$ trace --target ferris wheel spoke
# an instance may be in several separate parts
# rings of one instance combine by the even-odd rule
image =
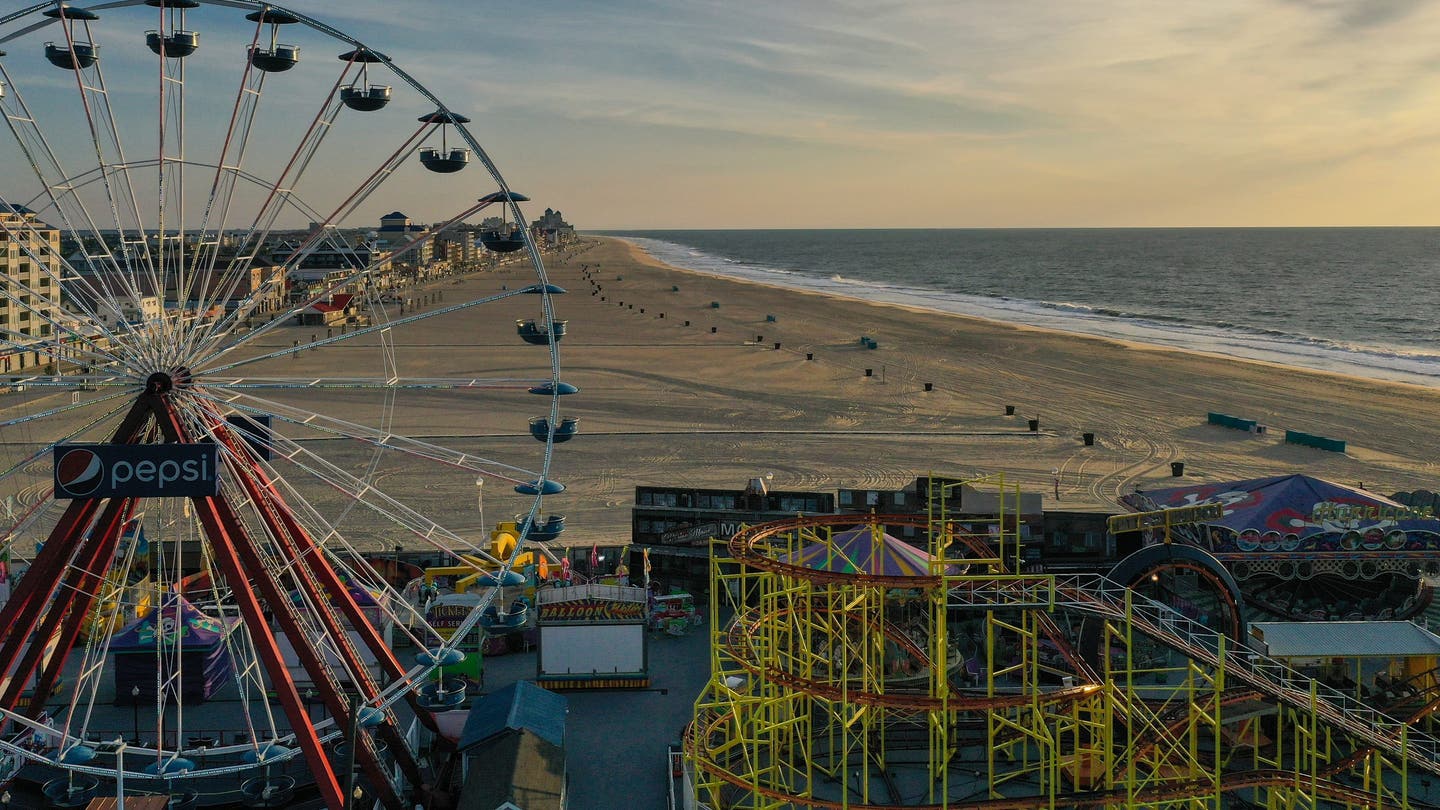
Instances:
[[[253,389],[264,390],[300,390],[305,389],[387,391],[422,390],[462,390],[475,389],[498,390],[526,390],[544,381],[529,379],[507,378],[416,378],[410,377],[386,379],[373,378],[311,377],[269,377],[265,376],[218,378],[206,373],[204,380],[206,387],[227,390]],[[307,345],[301,345],[298,350],[304,350]],[[293,353],[295,348],[286,352]]]
[[[347,62],[285,166],[273,184],[246,230],[246,234],[228,263],[224,276],[213,288],[214,294],[209,303],[230,299],[238,289],[250,262],[264,245],[279,216],[294,195],[291,191],[298,183],[332,127],[342,105],[337,92],[350,71],[351,63]],[[196,334],[187,337],[187,348],[192,348],[202,335],[198,329]],[[206,330],[202,337],[207,337],[212,330]]]
[[[33,213],[28,208],[5,204],[0,206],[0,214],[13,214],[22,227],[15,228],[8,217],[0,216],[0,227],[4,230],[7,241],[18,246],[25,255],[43,274],[42,281],[52,289],[49,293],[28,287],[17,279],[7,277],[7,284],[58,309],[62,308],[60,296],[67,281],[75,287],[63,307],[82,316],[76,321],[87,322],[102,335],[113,337],[105,323],[112,317],[119,323],[124,321],[124,314],[116,300],[116,296],[127,296],[139,306],[139,292],[126,276],[110,275],[126,289],[106,289],[103,294],[86,274],[79,273],[36,225]],[[94,341],[75,327],[65,323],[57,323],[42,311],[42,316],[51,322],[52,328],[61,328],[94,345]],[[58,273],[51,263],[51,259],[60,268]],[[45,245],[42,251],[35,245]]]
[[[227,346],[216,349],[214,340],[201,348],[211,353],[202,358],[202,364],[244,343],[249,342],[270,331],[293,316],[316,303],[324,300],[353,284],[362,283],[365,278],[389,261],[389,257],[385,256],[373,260],[344,277],[331,283],[320,292],[290,308],[260,327],[241,336]],[[491,203],[483,198],[481,201],[448,220],[419,235],[392,252],[398,256],[425,244]],[[295,268],[312,247],[303,244],[282,266],[286,273]],[[311,236],[323,230],[326,223],[322,223]]]
[[[0,422],[0,428],[4,428],[48,418],[62,413],[91,407],[133,393],[127,389],[82,402],[75,402],[27,415],[6,420]]]
[[[342,334],[316,340],[294,347],[277,350],[212,368],[198,367],[208,376],[221,373],[250,364],[294,354],[297,349],[312,349],[352,341],[371,335],[382,334],[401,326],[457,312],[521,295],[539,293],[538,285],[451,305],[387,321],[383,323],[351,330]],[[236,337],[230,346],[219,346],[207,359],[221,357],[247,340],[249,334]],[[276,324],[289,320],[301,307],[286,313],[276,320]]]
[[[119,129],[109,99],[100,60],[94,57],[99,45],[85,16],[74,19],[62,10],[60,25],[65,35],[65,43],[98,167],[101,171],[106,199],[117,236],[121,257],[121,272],[136,280],[140,272],[146,273],[154,289],[161,289],[145,232],[145,224],[129,173]],[[84,40],[76,39],[76,21],[83,28]]]
[[[233,391],[227,398],[197,391],[198,396],[252,415],[268,415],[287,423],[311,429],[340,438],[350,439],[424,460],[440,463],[515,484],[525,483],[534,480],[535,472],[472,454],[454,450],[415,438],[378,430],[358,423],[316,413],[239,391]],[[286,441],[283,436],[273,435],[277,441]]]
[[[404,505],[372,484],[305,448],[294,440],[275,434],[270,438],[271,450],[311,477],[344,494],[357,504],[365,506],[432,544],[439,550],[454,551],[457,547],[497,565],[502,562],[486,551]],[[214,413],[190,409],[187,414],[189,424],[222,446],[222,452],[238,464],[255,464],[264,470],[268,482],[288,493],[290,506],[312,524],[306,530],[322,548],[336,541],[359,554],[332,523],[326,520],[273,464],[249,454],[242,458],[226,446],[224,438],[215,432],[216,419]],[[441,539],[450,545],[440,544]]]
[[[19,84],[1,62],[0,75],[7,90],[0,102],[6,123],[42,188],[37,198],[43,197],[49,201],[50,206],[62,219],[67,231],[88,236],[98,248],[98,254],[92,254],[82,241],[81,251],[87,265],[101,267],[115,273],[121,272],[120,264],[108,247],[101,229],[70,183],[58,157],[39,127],[37,118],[26,103]],[[96,169],[97,177],[104,177],[104,166]],[[77,227],[75,219],[81,220],[84,229]],[[68,200],[74,206],[65,206],[61,200]]]
[[[220,251],[238,171],[243,168],[245,151],[259,105],[267,72],[254,68],[252,60],[246,59],[241,77],[197,232],[199,240],[192,252],[188,272],[194,274],[206,270],[213,270]],[[264,26],[263,20],[258,17],[247,53],[253,53],[258,46]]]
[[[452,553],[459,549],[497,564],[501,562],[486,551],[389,495],[373,484],[365,481],[292,440],[275,435],[273,450],[281,457],[311,478],[332,488],[375,513],[440,550]],[[273,484],[286,490],[295,498],[294,507],[304,512],[309,520],[321,520],[311,531],[317,543],[344,542],[343,534],[319,517],[284,475],[272,464],[262,463]]]
[[[63,436],[58,440],[44,444],[25,458],[0,472],[0,482],[4,482],[10,477],[51,452],[57,447],[74,439],[88,432],[101,424],[111,420],[123,411],[128,411],[132,404],[127,400],[120,405],[100,415]]]

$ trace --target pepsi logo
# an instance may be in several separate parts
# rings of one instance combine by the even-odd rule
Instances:
[[[103,480],[103,465],[98,455],[88,449],[73,449],[62,455],[56,466],[55,479],[57,485],[70,495],[79,496],[87,495],[95,491]]]

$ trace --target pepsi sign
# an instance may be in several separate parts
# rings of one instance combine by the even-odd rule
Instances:
[[[219,494],[219,447],[213,444],[88,444],[57,446],[54,451],[54,497],[58,499],[86,499],[120,497],[201,497]]]

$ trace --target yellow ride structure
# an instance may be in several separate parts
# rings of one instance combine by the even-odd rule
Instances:
[[[490,559],[468,554],[457,554],[460,563],[453,565],[428,567],[423,572],[423,584],[430,587],[439,578],[450,578],[452,592],[465,593],[473,588],[492,587],[498,582],[497,573],[501,566],[500,561],[510,561],[510,569],[518,571],[532,564],[537,566],[542,579],[548,576],[548,561],[542,553],[535,551],[526,551],[514,556],[519,532],[516,521],[501,521],[491,533]]]
[[[712,672],[684,738],[687,808],[885,808],[1255,807],[1278,808],[1429,806],[1440,794],[1417,798],[1440,773],[1440,741],[1422,728],[1440,699],[1407,718],[1392,718],[1328,688],[1158,602],[1100,576],[1025,573],[1017,525],[1018,489],[997,476],[963,483],[998,491],[1001,513],[984,534],[969,533],[949,510],[953,484],[932,484],[928,515],[827,515],[774,522],[747,529],[714,548],[711,570]],[[884,530],[916,536],[925,569],[902,574],[884,565],[884,555],[904,552]],[[857,523],[871,538],[869,565],[855,543]]]

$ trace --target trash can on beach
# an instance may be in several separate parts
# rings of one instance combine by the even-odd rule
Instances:
[[[1038,432],[1040,420],[1037,418],[1028,420],[1028,427],[1030,432]]]
[[[1005,405],[1005,415],[1009,416],[1013,416],[1015,413],[1015,406],[1011,405]]]
[[[1094,446],[1095,433],[1091,432],[1086,432],[1082,434],[1082,439],[1085,446]]]
[[[1184,462],[1172,462],[1170,463],[1172,477],[1182,477],[1184,474],[1184,468],[1185,466]]]

